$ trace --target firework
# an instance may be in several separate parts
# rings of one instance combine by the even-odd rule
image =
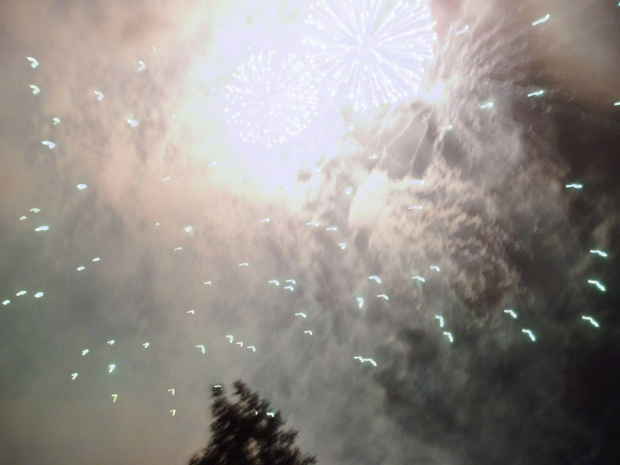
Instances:
[[[312,29],[304,41],[311,47],[310,60],[320,79],[327,87],[332,95],[351,102],[356,110],[363,110],[383,103],[392,102],[417,93],[423,76],[425,64],[432,58],[436,39],[428,5],[424,0],[415,2],[382,0],[319,0],[311,6],[311,11],[305,22]]]
[[[278,57],[274,51],[252,55],[248,61],[238,67],[233,77],[233,82],[227,86],[226,98],[229,104],[225,111],[229,114],[229,121],[239,126],[239,135],[245,141],[260,143],[269,147],[281,144],[305,130],[315,113],[317,98],[317,89],[313,85],[311,75],[293,53],[283,58]]]

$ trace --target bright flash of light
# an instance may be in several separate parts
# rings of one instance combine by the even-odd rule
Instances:
[[[589,316],[582,316],[582,319],[588,321],[594,326],[598,328],[599,326],[598,322],[593,318]]]
[[[572,184],[567,184],[566,187],[568,189],[575,189],[579,190],[583,188],[583,186],[582,184],[574,183]]]
[[[542,24],[546,22],[550,19],[550,14],[547,14],[547,15],[537,20],[532,23],[532,26],[536,26],[540,24]]]
[[[600,257],[607,258],[608,256],[609,255],[605,252],[601,250],[590,250],[590,253],[599,255]]]
[[[540,90],[538,91],[532,92],[528,94],[527,95],[528,98],[541,96],[544,95],[544,90]]]
[[[239,135],[242,140],[271,147],[282,144],[305,130],[316,113],[318,91],[313,84],[311,75],[292,52],[282,59],[274,51],[252,55],[247,62],[239,66],[233,76],[232,81],[226,88],[226,98],[228,105],[225,110],[231,123],[239,128]]]
[[[346,100],[353,104],[355,110],[364,110],[384,103],[393,102],[418,93],[426,64],[433,58],[436,39],[429,7],[427,1],[351,0],[317,0],[311,6],[306,22],[311,29],[304,41],[311,47],[310,62],[332,95]]]
[[[1,303],[5,306],[10,304],[11,302],[11,301],[7,299],[8,300],[5,300]]]

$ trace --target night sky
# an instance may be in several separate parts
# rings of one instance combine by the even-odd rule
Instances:
[[[419,71],[393,102],[358,108],[350,97],[385,87],[388,80],[364,81],[347,96],[348,81],[333,96],[327,92],[339,74],[319,75],[311,58],[319,49],[303,38],[329,39],[307,21],[313,2],[302,0],[91,0],[3,0],[0,9],[0,464],[183,464],[208,441],[210,386],[243,379],[282,412],[288,426],[299,430],[298,444],[321,464],[382,465],[477,465],[620,464],[620,266],[620,3],[609,0],[432,0],[430,17],[412,25],[405,41],[433,37],[431,54],[403,65]],[[267,118],[254,118],[247,106],[257,76],[239,74],[255,56],[268,52],[303,64],[282,81],[284,67],[272,69],[273,88],[299,103]],[[359,9],[367,0],[342,1]],[[382,1],[388,11],[396,2]]]

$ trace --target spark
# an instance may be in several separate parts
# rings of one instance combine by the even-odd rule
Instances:
[[[59,125],[61,123],[61,119],[56,117],[53,117],[53,125]]]
[[[116,403],[118,395],[119,394],[112,394],[111,397],[113,398],[113,402]]]
[[[54,142],[45,140],[47,141],[42,141],[42,145],[46,146],[50,149],[53,150],[56,146],[56,144]]]
[[[373,276],[369,276],[369,280],[374,280],[375,282],[380,284],[382,282],[380,277],[375,275],[371,275]]]
[[[1,303],[5,306],[10,304],[11,302],[11,301],[7,299],[8,300],[5,300]]]
[[[356,299],[358,303],[358,308],[362,308],[364,304],[364,299],[361,297],[359,297]]]
[[[174,397],[175,393],[175,389],[173,388],[167,390],[169,391],[167,392],[171,392],[171,396],[172,394]]]
[[[98,91],[94,91],[94,93],[97,97],[98,101],[102,101],[104,97],[104,94],[102,92]]]
[[[528,335],[533,342],[537,341],[536,340],[536,338],[534,334],[531,330],[527,329],[522,329],[522,332]]]
[[[488,102],[486,103],[481,105],[480,108],[481,109],[490,109],[494,107],[494,103],[492,102]]]
[[[540,24],[542,24],[546,22],[550,19],[550,14],[547,14],[547,15],[537,20],[532,23],[532,26],[536,26]]]
[[[292,292],[294,291],[294,287],[292,286],[287,286],[283,288],[286,290],[288,290]]]
[[[141,72],[146,69],[146,65],[144,61],[140,60],[139,63],[138,72]]]
[[[588,321],[594,326],[598,328],[600,326],[597,321],[593,318],[589,316],[582,316],[582,319]]]
[[[243,347],[244,343],[241,341],[240,341],[235,344],[238,345],[241,347]]]
[[[40,226],[35,229],[36,232],[47,231],[49,230],[49,226]]]
[[[385,294],[381,294],[377,295],[377,298],[383,298],[385,300],[389,300],[389,297]]]
[[[325,229],[327,230],[325,231],[337,231],[337,227],[329,227]]]
[[[311,6],[311,13],[306,19],[306,23],[311,29],[304,42],[311,47],[310,62],[333,97],[337,96],[352,103],[355,110],[364,110],[408,97],[417,93],[424,74],[424,64],[432,59],[436,36],[433,30],[433,24],[427,2],[421,1],[410,3],[403,1],[394,2],[383,0],[317,0]]]
[[[86,269],[85,266],[79,266],[78,268],[77,266],[77,271],[82,271]]]
[[[260,220],[260,223],[268,223],[270,222],[270,218],[264,218]]]
[[[469,31],[469,27],[467,24],[465,27],[458,31],[456,31],[456,36],[459,36],[464,34],[468,32]]]
[[[205,354],[205,349],[204,345],[196,345],[197,348],[201,349],[202,353]]]
[[[27,291],[26,290],[22,290],[17,293],[16,294],[17,297],[22,296],[27,294]]]
[[[601,250],[590,250],[590,253],[594,254],[598,254],[600,256],[604,258],[607,258],[608,256],[609,255],[605,252]]]
[[[150,343],[148,342],[146,342],[141,345],[143,345],[145,349],[149,347]]]
[[[303,332],[305,333],[303,334],[313,335],[313,332],[309,330],[307,330]]]
[[[540,90],[526,94],[528,98],[541,96],[544,95],[545,91],[543,90]]]
[[[423,206],[417,205],[413,205],[415,206],[410,206],[409,205],[408,210],[423,210]]]
[[[256,352],[256,347],[252,345],[253,346],[249,346],[246,348],[253,350],[251,351]]]
[[[102,259],[100,257],[96,257],[92,259],[92,262],[98,262]]]
[[[517,319],[518,317],[517,313],[513,310],[509,309],[505,309],[504,312],[505,313],[510,315],[513,319]]]
[[[195,310],[190,310],[186,312],[189,314],[195,314]]]
[[[27,60],[31,62],[31,66],[34,70],[35,69],[39,66],[39,63],[35,58],[31,57],[27,57]]]
[[[420,276],[415,276],[411,277],[411,279],[424,283],[426,281],[425,278],[424,278]]]
[[[443,332],[444,335],[447,336],[451,343],[455,342],[454,341],[453,335],[449,332]]]
[[[84,190],[88,188],[88,185],[84,184],[78,184],[77,187],[77,189],[82,190]]]
[[[312,77],[300,60],[292,52],[282,59],[274,51],[252,55],[247,62],[239,66],[233,76],[233,82],[226,87],[226,98],[229,105],[224,111],[229,114],[229,121],[239,127],[239,134],[243,141],[262,144],[270,148],[284,143],[290,138],[298,135],[306,129],[315,113],[317,102],[317,89],[314,87]]]
[[[35,95],[38,95],[40,92],[40,88],[38,86],[31,84],[30,87],[32,89],[32,93]]]
[[[109,340],[107,343],[107,344],[112,345],[114,345],[115,341],[116,340]]]
[[[78,377],[78,373],[73,373],[71,374],[72,380],[74,380]]]
[[[243,262],[245,263],[241,263],[237,266],[242,267],[249,267],[249,263],[247,262]]]
[[[292,279],[289,279],[285,280],[285,283],[290,283],[294,285],[296,285],[296,280]]]
[[[295,316],[300,316],[304,318],[305,320],[307,317],[307,315],[305,313],[301,312],[297,313],[296,312]]]
[[[342,249],[340,250],[345,250],[347,247],[346,243],[338,243],[338,246]]]
[[[176,414],[176,409],[171,409],[170,412],[172,416],[175,416]]]
[[[111,373],[115,370],[116,366],[115,364],[110,364],[109,367],[109,373]]]
[[[568,189],[574,189],[579,190],[583,188],[583,185],[581,184],[574,183],[572,184],[567,184],[565,187]]]
[[[139,124],[140,123],[136,120],[131,118],[126,120],[129,125],[133,128],[137,127]]]
[[[440,267],[438,266],[432,266],[429,268],[438,272],[440,272]]]
[[[588,280],[588,283],[591,284],[595,285],[601,292],[605,292],[606,290],[605,286],[600,283],[599,281],[595,280]]]
[[[278,280],[271,280],[267,283],[271,284],[275,284],[276,286],[280,286],[280,284]]]
[[[444,326],[444,318],[441,316],[434,316],[436,317],[434,318],[439,320],[440,327],[443,328]]]
[[[233,343],[234,337],[233,339],[233,335],[227,335],[226,338],[229,339],[229,343]]]
[[[89,349],[84,349],[83,351],[82,349],[81,355],[84,356],[90,352]]]

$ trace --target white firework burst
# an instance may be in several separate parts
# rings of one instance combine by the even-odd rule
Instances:
[[[229,106],[224,110],[229,114],[229,121],[238,126],[240,137],[245,141],[260,143],[269,147],[281,144],[305,130],[316,113],[317,97],[317,90],[311,75],[293,53],[281,58],[274,50],[253,55],[243,64],[239,66],[233,76],[232,82],[226,88],[226,98]]]
[[[433,58],[436,38],[428,4],[422,0],[409,1],[401,0],[316,0],[305,23],[311,28],[304,41],[311,47],[309,60],[332,95],[349,100],[356,110],[362,110],[417,94],[419,89],[426,63]]]

